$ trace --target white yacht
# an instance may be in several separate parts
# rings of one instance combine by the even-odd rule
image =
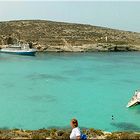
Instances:
[[[136,105],[140,103],[140,91],[137,91],[136,89],[135,93],[131,99],[128,103],[126,107],[130,107]]]

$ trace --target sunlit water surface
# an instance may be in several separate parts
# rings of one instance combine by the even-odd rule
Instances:
[[[70,119],[74,117],[78,119],[80,127],[102,129],[106,131],[127,130],[140,131],[140,106],[138,106],[128,109],[126,105],[135,90],[140,88],[140,52],[135,52],[121,53],[50,53],[38,54],[34,57],[3,54],[0,54],[0,128],[11,128],[34,129],[57,127],[68,128]],[[112,114],[114,118],[112,121]]]

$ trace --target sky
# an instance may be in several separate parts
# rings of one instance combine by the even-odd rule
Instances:
[[[15,0],[17,1],[9,0],[0,0],[0,21],[19,20],[39,19],[65,22],[78,23],[87,24],[106,27],[123,30],[130,31],[140,32],[140,1],[126,1],[128,0],[120,1],[115,0],[110,1],[100,0],[96,1],[92,0],[88,1],[80,0],[75,1],[73,0],[54,0],[51,1],[47,0],[42,1],[40,0]]]

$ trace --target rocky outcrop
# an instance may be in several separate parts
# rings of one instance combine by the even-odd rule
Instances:
[[[63,45],[59,46],[55,46],[47,47],[49,48],[42,47],[41,48],[43,52],[44,48],[45,48],[45,52],[46,51],[47,51],[64,52],[62,51],[67,52],[109,52],[114,51],[112,52],[123,51],[140,51],[140,45],[120,45],[105,43],[98,43],[96,44],[84,44],[80,46],[61,46]]]
[[[17,42],[23,43],[27,43],[32,42],[35,49],[36,47],[38,51],[52,51],[61,52],[65,51],[69,52],[102,51],[139,51],[140,49],[140,33],[123,31],[101,27],[88,25],[78,24],[68,23],[39,20],[21,20],[23,21],[18,21],[0,22],[0,46],[2,47],[5,45],[19,43]]]
[[[16,129],[10,130],[4,129],[2,130],[1,128],[0,133],[0,139],[21,139],[19,140],[26,139],[62,139],[64,140],[69,139],[70,134],[71,130],[69,129],[48,129],[30,130],[24,130]],[[88,129],[82,129],[82,133],[86,134],[88,139],[111,139],[109,140],[116,139],[140,139],[140,132],[111,132],[106,132],[101,130],[97,130],[92,128]]]

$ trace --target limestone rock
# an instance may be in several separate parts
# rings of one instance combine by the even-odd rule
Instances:
[[[38,51],[49,51],[64,52],[62,51],[71,52],[76,52],[97,51],[140,51],[140,33],[119,30],[102,27],[80,24],[69,23],[59,22],[55,22],[43,20],[23,20],[19,21],[0,22],[0,44],[3,48],[5,46],[3,45],[14,44],[18,42],[27,43],[32,42],[34,48],[37,48]]]

